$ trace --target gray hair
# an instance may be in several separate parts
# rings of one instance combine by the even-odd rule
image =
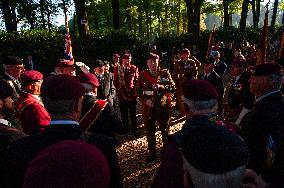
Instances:
[[[183,96],[182,95],[183,101],[188,107],[190,113],[191,112],[201,112],[205,111],[216,112],[218,107],[218,104],[217,99],[212,99],[204,101],[196,101],[190,100]]]
[[[277,74],[273,74],[269,75],[269,78],[273,87],[273,89],[278,90],[281,88],[282,74],[280,73],[275,73]]]
[[[230,171],[226,172],[222,174],[211,174],[202,172],[199,170],[195,168],[190,164],[189,164],[187,160],[183,157],[183,166],[184,170],[188,172],[190,175],[193,184],[195,188],[229,188],[227,187],[234,188],[239,188],[245,173],[246,165],[246,164]]]
[[[47,111],[51,114],[57,114],[64,115],[68,115],[73,113],[73,106],[75,102],[75,100],[73,99],[69,100],[55,99],[51,99],[46,97],[42,97],[42,100],[44,104]]]
[[[86,83],[80,83],[84,86],[85,90],[86,93],[91,92],[93,91],[94,87],[93,85]]]

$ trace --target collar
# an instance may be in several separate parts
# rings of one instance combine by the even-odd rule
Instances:
[[[256,99],[256,103],[257,103],[267,97],[278,92],[280,92],[280,90],[277,90],[267,93]]]
[[[214,69],[213,71],[207,74],[205,72],[205,77],[208,77],[213,73]]]
[[[17,79],[10,75],[6,72],[5,73],[6,75],[14,81],[17,80]]]
[[[42,101],[41,97],[37,95],[29,93],[30,92],[22,91],[24,93],[32,96],[40,101]]]
[[[74,125],[79,125],[79,122],[78,121],[68,120],[52,120],[51,122],[50,120],[50,125],[60,125],[58,124],[64,125],[62,124],[67,125],[65,124]]]
[[[90,96],[95,97],[95,96],[93,92],[87,92],[86,94],[85,92],[85,96]]]
[[[7,120],[3,119],[0,119],[0,123],[7,126],[10,126],[10,124]]]

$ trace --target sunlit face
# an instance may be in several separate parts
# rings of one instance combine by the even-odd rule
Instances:
[[[103,66],[104,72],[108,73],[110,68],[110,65],[108,64],[106,64]]]
[[[127,58],[123,58],[122,61],[123,66],[127,67],[128,66],[129,66],[131,61],[131,57]]]
[[[95,73],[100,75],[104,73],[104,66],[100,66],[102,67],[98,67],[94,68],[94,71]]]
[[[25,65],[7,65],[6,68],[7,66],[6,71],[7,73],[17,79],[19,79],[22,73],[25,71],[24,66]]]
[[[38,95],[40,95],[41,91],[41,86],[43,81],[41,80],[39,81],[38,81],[32,84],[33,94]]]
[[[76,70],[74,66],[69,66],[67,67],[62,67],[61,70],[62,74],[66,74],[72,76],[76,76]]]
[[[147,61],[147,65],[150,70],[150,71],[155,72],[157,71],[158,65],[158,59],[154,60],[152,59],[148,59]]]
[[[231,71],[231,75],[233,76],[237,76],[241,74],[243,69],[242,67],[237,67],[239,66],[232,65]]]

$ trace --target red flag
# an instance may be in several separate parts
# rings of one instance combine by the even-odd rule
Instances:
[[[280,41],[280,46],[276,59],[284,57],[284,33],[282,30],[282,33]]]
[[[259,64],[264,63],[266,62],[267,54],[267,43],[268,27],[268,9],[265,14],[264,23],[261,35],[260,42],[259,50],[258,55],[258,59],[257,63]]]

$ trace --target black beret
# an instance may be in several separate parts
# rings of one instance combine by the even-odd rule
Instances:
[[[14,56],[4,56],[2,59],[2,64],[7,65],[21,65],[23,64],[23,60],[21,58]]]
[[[230,131],[226,128],[221,126],[220,127],[214,126],[193,126],[188,129],[188,135],[184,137],[181,143],[181,150],[183,155],[190,165],[202,172],[212,174],[222,174],[235,169],[248,163],[249,155],[249,151],[247,146],[240,136]]]
[[[274,74],[281,73],[281,68],[278,64],[272,63],[262,63],[264,64],[260,64],[256,66],[255,65],[253,76],[266,76]]]
[[[12,96],[14,91],[13,90],[9,83],[5,80],[0,80],[0,99],[4,99],[10,96]]]
[[[96,60],[93,64],[93,66],[94,68],[101,67],[105,65],[104,61],[100,60]]]

